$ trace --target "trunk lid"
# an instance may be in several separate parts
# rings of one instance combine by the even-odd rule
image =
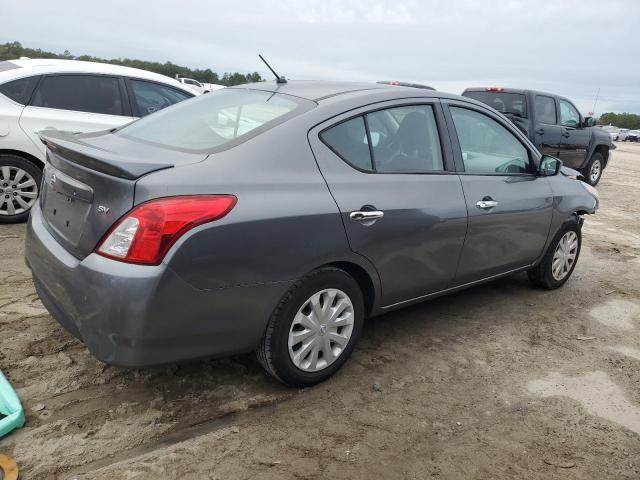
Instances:
[[[92,252],[106,231],[122,216],[134,206],[136,181],[143,176],[156,171],[202,161],[207,155],[171,151],[143,144],[104,132],[78,135],[66,132],[49,131],[41,133],[41,138],[47,147],[47,161],[45,166],[39,202],[46,228],[73,255],[81,260]]]

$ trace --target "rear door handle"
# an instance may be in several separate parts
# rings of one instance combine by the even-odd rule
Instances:
[[[490,209],[495,207],[499,204],[497,201],[491,200],[481,200],[476,203],[476,206],[481,209]]]
[[[384,217],[384,212],[380,211],[355,211],[350,213],[350,219],[356,221],[366,221],[379,219]]]
[[[544,133],[544,129],[542,128],[540,128],[536,130],[536,133],[540,135],[543,135]]]

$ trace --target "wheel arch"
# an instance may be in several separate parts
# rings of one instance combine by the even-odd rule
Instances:
[[[6,154],[20,157],[31,162],[37,166],[41,169],[45,168],[44,167],[44,162],[35,156],[26,152],[17,150],[9,149],[0,149],[0,155]]]
[[[376,285],[372,276],[366,269],[356,263],[349,261],[336,261],[324,265],[318,268],[327,267],[333,267],[341,269],[353,277],[360,287],[362,292],[365,304],[365,317],[369,317],[374,310],[376,303],[376,299],[378,298]]]
[[[607,165],[609,157],[610,150],[609,146],[601,144],[596,146],[593,153],[599,153],[602,155],[603,159],[603,169]]]

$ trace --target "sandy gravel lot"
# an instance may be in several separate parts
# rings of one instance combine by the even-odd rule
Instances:
[[[27,411],[27,427],[0,440],[0,453],[10,454],[20,464],[23,479],[262,479],[317,478],[348,479],[396,478],[419,479],[583,479],[587,478],[640,479],[640,145],[620,143],[599,187],[603,204],[599,213],[586,219],[582,255],[572,279],[561,290],[549,292],[532,288],[523,274],[370,320],[353,357],[336,377],[313,389],[291,391],[266,376],[252,357],[142,370],[126,370],[103,365],[89,356],[85,348],[50,317],[39,302],[22,258],[24,225],[0,226],[0,367],[15,385]]]

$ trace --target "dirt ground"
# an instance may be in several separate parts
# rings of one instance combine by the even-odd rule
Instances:
[[[555,479],[638,479],[640,473],[640,145],[620,143],[600,184],[601,211],[585,220],[583,251],[572,279],[560,290],[548,292],[532,288],[522,274],[370,320],[351,360],[332,380],[309,390],[289,390],[265,375],[252,356],[144,370],[126,370],[103,365],[88,355],[86,348],[54,322],[37,299],[23,256],[24,225],[0,226],[0,367],[15,385],[27,412],[27,427],[0,440],[0,453],[10,454],[20,465],[23,479],[265,479],[314,478],[351,479],[496,479],[500,478]]]

